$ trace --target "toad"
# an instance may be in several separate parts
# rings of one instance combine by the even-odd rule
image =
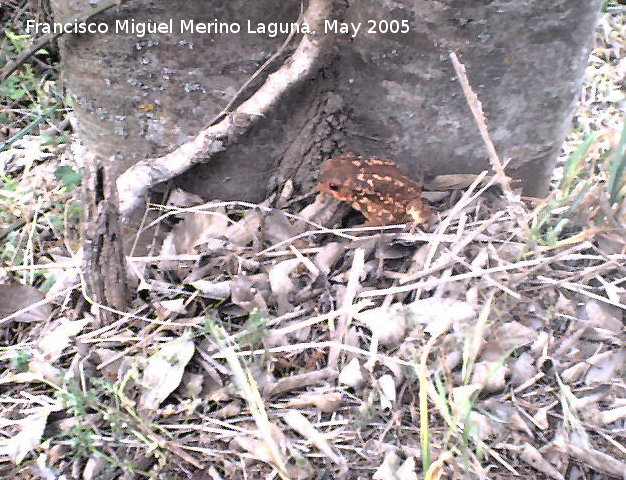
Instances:
[[[420,183],[412,179],[393,161],[374,157],[364,158],[350,151],[325,161],[322,166],[316,190],[342,201],[348,202],[367,218],[363,226],[382,226],[410,222],[416,225],[425,223],[430,219],[431,213],[430,208],[424,202],[421,195],[422,187]]]

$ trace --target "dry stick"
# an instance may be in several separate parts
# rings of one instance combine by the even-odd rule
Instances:
[[[402,360],[396,357],[379,353],[373,353],[369,351],[343,343],[342,345],[334,341],[320,341],[322,342],[299,343],[275,347],[250,350],[242,350],[237,352],[237,356],[245,357],[252,356],[265,356],[269,354],[286,353],[300,352],[307,349],[318,350],[328,348],[335,348],[341,351],[361,356],[368,359],[374,358],[383,364],[393,364],[402,367],[415,368],[415,363],[413,360],[409,361]],[[216,359],[226,358],[223,353],[216,353],[211,355],[211,358]],[[324,370],[331,371],[328,368]]]
[[[486,118],[482,109],[482,104],[472,89],[466,74],[464,65],[460,62],[454,52],[450,52],[450,57],[467,102],[471,110],[484,143],[488,151],[491,164],[496,173],[496,177],[509,203],[510,209],[521,229],[525,230],[529,229],[524,219],[522,204],[518,196],[514,195],[510,185],[512,179],[506,175],[503,164],[500,160],[490,136],[486,122]]]
[[[503,284],[486,275],[483,280],[489,285],[497,288],[514,298],[519,299],[522,297],[520,294],[514,291]],[[475,271],[476,269],[472,264],[468,262],[463,259],[458,259],[456,263],[461,265],[471,271]]]
[[[456,243],[459,237],[454,237],[450,241],[451,245],[449,249],[449,255],[452,257],[458,256],[463,249],[472,242],[490,226],[501,218],[503,212],[499,212],[491,217],[475,230],[466,235],[462,242]],[[423,267],[419,272],[409,275],[405,275],[400,279],[400,284],[405,284],[411,282],[440,270],[455,263],[454,261],[439,262],[434,266],[430,267],[435,252],[431,249]],[[439,236],[435,235],[432,241],[435,249],[444,241]],[[441,225],[442,225],[441,231],[444,231],[450,224],[444,220]],[[452,215],[452,211],[450,215],[446,220],[450,219]],[[460,200],[457,204],[458,206],[461,202]]]
[[[552,279],[544,276],[538,276],[537,279],[543,283],[551,284],[557,287],[566,289],[575,292],[593,299],[619,308],[626,311],[626,304],[614,301],[606,297],[601,296],[585,290],[579,286],[568,282],[564,282],[557,280]]]
[[[332,0],[311,0],[307,9],[303,15],[303,21],[307,23],[315,34],[305,34],[292,57],[279,69],[268,76],[265,82],[254,94],[218,123],[203,130],[193,139],[163,157],[141,161],[127,169],[117,180],[121,216],[127,219],[134,209],[143,203],[142,199],[153,186],[181,174],[195,164],[209,161],[217,153],[225,150],[247,132],[261,118],[267,115],[290,89],[310,77],[321,60],[331,36],[323,34],[324,21],[331,18],[332,10]]]
[[[461,198],[452,209],[448,212],[446,217],[439,225],[436,230],[435,234],[443,234],[451,224],[453,219],[468,205],[482,194],[491,184],[494,180],[490,180],[485,186],[472,196],[473,192],[479,186],[486,174],[484,170],[472,183],[465,193],[464,192]],[[435,235],[434,241],[429,242],[429,250],[421,270],[429,269],[441,243]],[[407,275],[405,279],[401,279],[399,283],[404,284],[410,282],[412,275]],[[421,288],[417,286],[416,298],[420,297],[422,292]]]
[[[461,209],[482,194],[496,179],[500,184],[508,200],[512,202],[516,201],[512,192],[510,185],[510,178],[506,176],[503,165],[499,158],[489,134],[481,104],[477,96],[473,91],[469,83],[464,67],[460,62],[454,52],[450,52],[450,57],[456,72],[464,94],[490,156],[491,163],[497,175],[492,179],[473,197],[469,200],[469,195],[479,184],[487,172],[483,172],[475,180],[462,198],[452,210],[442,224],[438,227],[437,232],[443,233],[447,229],[455,215],[461,211]],[[424,267],[429,268],[440,243],[436,241],[430,248],[428,254]],[[410,275],[400,281],[405,284],[411,281]],[[421,295],[421,285],[414,288],[418,289],[417,296]],[[444,283],[446,279],[440,279],[439,284]],[[402,288],[396,291],[407,291],[406,288]],[[519,224],[523,227],[524,223],[518,220]],[[459,278],[458,275],[453,278]],[[389,292],[394,289],[388,289]]]
[[[436,279],[395,287],[383,289],[365,291],[360,293],[358,297],[362,298],[407,292],[419,289],[431,288],[446,282],[452,282],[474,278],[495,273],[516,270],[537,265],[542,265],[561,260],[555,257],[550,259],[538,259],[514,263],[491,268],[477,270],[461,274],[451,276],[447,278]],[[609,303],[606,299],[602,300]]]
[[[472,89],[466,74],[464,65],[459,61],[456,53],[450,52],[449,56],[453,65],[467,102],[471,110],[484,143],[488,151],[492,166],[498,177],[498,180],[508,199],[514,196],[513,195],[510,184],[511,179],[506,174],[489,134],[484,113],[479,99]]]
[[[342,308],[345,311],[339,317],[336,329],[330,336],[337,344],[343,344],[346,335],[353,315],[353,311],[350,307],[353,303],[357,293],[357,289],[364,266],[364,250],[358,247],[354,252],[353,262],[345,292]],[[330,349],[327,366],[331,369],[337,369],[339,359],[340,349],[336,347]]]
[[[300,220],[317,229],[316,231],[307,231],[275,244],[260,252],[255,256],[259,256],[279,246],[291,243],[300,238],[313,234],[331,233],[338,236],[351,240],[355,240],[355,237],[341,232],[366,231],[378,231],[382,229],[398,228],[395,226],[358,228],[330,229],[296,214],[284,213],[287,217],[296,220]],[[257,209],[267,212],[271,212],[274,208],[242,201],[227,201],[223,202],[213,202],[206,204],[185,208],[160,205],[160,210],[170,210],[170,211],[158,217],[145,227],[147,229],[155,225],[167,217],[189,212],[193,213],[212,214],[205,208],[215,208],[231,206],[240,206],[252,209]]]
[[[290,32],[276,52],[261,65],[253,74],[237,91],[225,107],[210,121],[208,125],[211,126],[220,122],[224,117],[230,113],[231,109],[239,100],[243,94],[248,88],[260,75],[263,72],[281,55],[282,55],[293,38],[297,30],[292,28]],[[302,9],[297,23],[301,23],[302,15]]]
[[[4,67],[0,72],[0,82],[4,81],[16,70],[31,56],[48,43],[63,35],[66,31],[57,32],[51,31],[34,40],[34,42],[31,46],[16,57],[14,61]],[[63,24],[84,23],[92,17],[114,6],[120,5],[120,0],[110,0],[101,3],[94,8],[86,10],[61,22]]]

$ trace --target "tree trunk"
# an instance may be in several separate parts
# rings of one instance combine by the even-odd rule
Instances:
[[[488,157],[447,55],[454,50],[466,66],[470,82],[483,103],[491,133],[500,157],[512,160],[507,172],[523,180],[526,194],[544,194],[560,146],[568,128],[570,115],[579,88],[600,0],[579,3],[572,0],[499,2],[361,0],[350,4],[344,21],[361,25],[360,31],[338,36],[333,49],[334,61],[298,90],[291,92],[237,144],[177,179],[180,185],[205,197],[257,201],[292,176],[305,190],[314,182],[321,160],[345,150],[397,159],[412,175],[475,172],[490,168]],[[109,34],[66,35],[61,41],[64,75],[75,102],[80,137],[88,148],[103,158],[115,157],[111,175],[118,174],[140,159],[161,156],[191,138],[224,107],[239,88],[278,48],[286,34],[274,36],[248,30],[248,24],[296,21],[300,11],[300,0],[178,2],[131,0],[93,20],[109,24]],[[141,25],[173,21],[173,32],[152,34],[114,33],[117,20]],[[180,33],[180,21],[241,25],[240,33]],[[89,7],[88,0],[52,0],[56,21]]]

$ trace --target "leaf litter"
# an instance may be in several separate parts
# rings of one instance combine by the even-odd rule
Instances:
[[[446,231],[354,235],[352,229],[314,228],[302,232],[293,215],[263,207],[224,202],[187,207],[170,235],[175,251],[161,252],[144,272],[142,295],[136,295],[133,311],[114,325],[96,328],[88,314],[73,321],[58,315],[73,313],[70,306],[58,307],[44,319],[28,319],[42,327],[15,330],[23,321],[17,316],[6,323],[16,335],[1,355],[7,367],[1,378],[8,435],[0,453],[18,467],[43,456],[45,468],[63,471],[73,467],[71,456],[52,454],[53,447],[70,454],[73,446],[55,436],[46,436],[46,423],[67,419],[98,438],[83,446],[108,459],[124,458],[167,478],[167,471],[216,469],[223,478],[237,478],[243,467],[253,477],[276,471],[283,478],[314,478],[321,469],[338,478],[419,478],[423,473],[418,406],[420,357],[427,341],[434,339],[427,364],[429,446],[435,461],[427,473],[433,478],[463,478],[487,468],[490,478],[507,478],[512,473],[570,479],[572,471],[618,476],[626,450],[621,434],[626,417],[623,266],[625,254],[600,252],[593,237],[552,250],[525,249],[528,239],[502,198],[488,190],[463,206],[442,204],[438,211],[446,220]],[[86,403],[83,413],[77,414],[61,393]],[[218,219],[221,228],[199,228],[196,218]],[[50,404],[32,403],[43,387]],[[364,454],[373,440],[381,443],[376,454]],[[108,460],[131,479],[130,467]],[[270,236],[261,227],[273,228],[279,230]],[[183,254],[186,260],[162,261]]]

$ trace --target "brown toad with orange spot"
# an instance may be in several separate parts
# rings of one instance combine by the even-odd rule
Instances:
[[[431,217],[430,207],[423,202],[421,194],[422,188],[421,184],[407,176],[394,161],[376,158],[364,158],[352,152],[348,152],[323,162],[318,183],[316,189],[322,193],[330,195],[336,199],[348,202],[368,219],[363,226],[380,226],[411,222],[416,225],[426,223]]]

